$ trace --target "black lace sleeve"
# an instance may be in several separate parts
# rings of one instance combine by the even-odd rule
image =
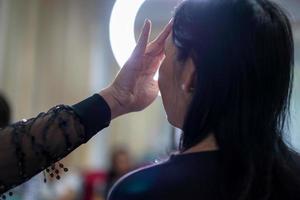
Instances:
[[[51,109],[46,113],[41,113],[35,118],[18,122],[0,130],[0,194],[5,192],[14,187],[26,181],[32,177],[55,163],[64,157],[80,145],[86,142],[97,132],[101,129],[109,125],[109,115],[107,107],[103,99],[99,99],[99,94],[97,98],[94,96],[72,107],[63,105],[57,106]],[[90,119],[98,116],[100,121],[95,125],[85,123]],[[102,110],[95,106],[102,106]]]

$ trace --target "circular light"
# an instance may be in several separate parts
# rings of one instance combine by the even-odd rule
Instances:
[[[110,20],[110,41],[113,53],[120,67],[122,67],[130,56],[130,55],[134,48],[136,44],[134,33],[134,25],[137,14],[140,8],[146,0],[116,0],[112,12]]]

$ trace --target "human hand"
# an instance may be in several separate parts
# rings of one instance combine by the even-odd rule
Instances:
[[[142,110],[148,106],[154,101],[158,94],[159,90],[157,81],[153,79],[160,65],[164,58],[164,44],[166,39],[170,33],[172,28],[172,20],[166,25],[164,29],[155,40],[149,43],[148,42],[151,31],[151,20],[146,20],[136,46],[133,52],[128,60],[120,71],[111,85],[99,93],[107,102],[111,109],[112,120],[118,116],[131,112]]]

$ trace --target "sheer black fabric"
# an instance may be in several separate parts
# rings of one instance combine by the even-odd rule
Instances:
[[[62,106],[56,106],[46,113],[39,114],[38,117],[27,120],[23,120],[7,127],[1,130],[0,143],[0,193],[5,192],[11,188],[25,181],[46,168],[53,163],[61,159],[81,144],[87,141],[86,139],[83,125],[80,123],[79,119],[72,109],[71,107],[60,105]]]
[[[0,194],[5,192],[14,187],[26,181],[38,173],[52,165],[63,158],[80,145],[86,142],[99,131],[109,125],[110,121],[110,110],[108,105],[101,96],[96,94],[77,104],[72,107],[64,105],[57,106],[51,109],[46,113],[41,113],[35,118],[20,121],[0,130]],[[64,170],[68,170],[62,166],[58,166]]]

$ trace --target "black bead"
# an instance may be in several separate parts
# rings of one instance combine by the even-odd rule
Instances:
[[[68,172],[68,168],[64,168],[64,172]]]
[[[55,167],[53,166],[50,168],[53,170],[55,170]]]
[[[64,166],[64,165],[60,163],[59,166],[61,168],[65,167]]]
[[[44,183],[48,182],[47,181],[45,177],[44,179]]]
[[[52,172],[50,175],[53,179],[54,175]]]
[[[49,173],[50,171],[51,170],[47,168],[46,171],[47,172]]]
[[[56,177],[57,180],[60,180],[60,176],[58,174]]]
[[[13,194],[13,192],[9,192],[9,196],[12,196]]]
[[[2,195],[2,198],[5,199],[6,199],[6,195]]]
[[[55,173],[58,174],[59,174],[59,170],[55,170]]]

